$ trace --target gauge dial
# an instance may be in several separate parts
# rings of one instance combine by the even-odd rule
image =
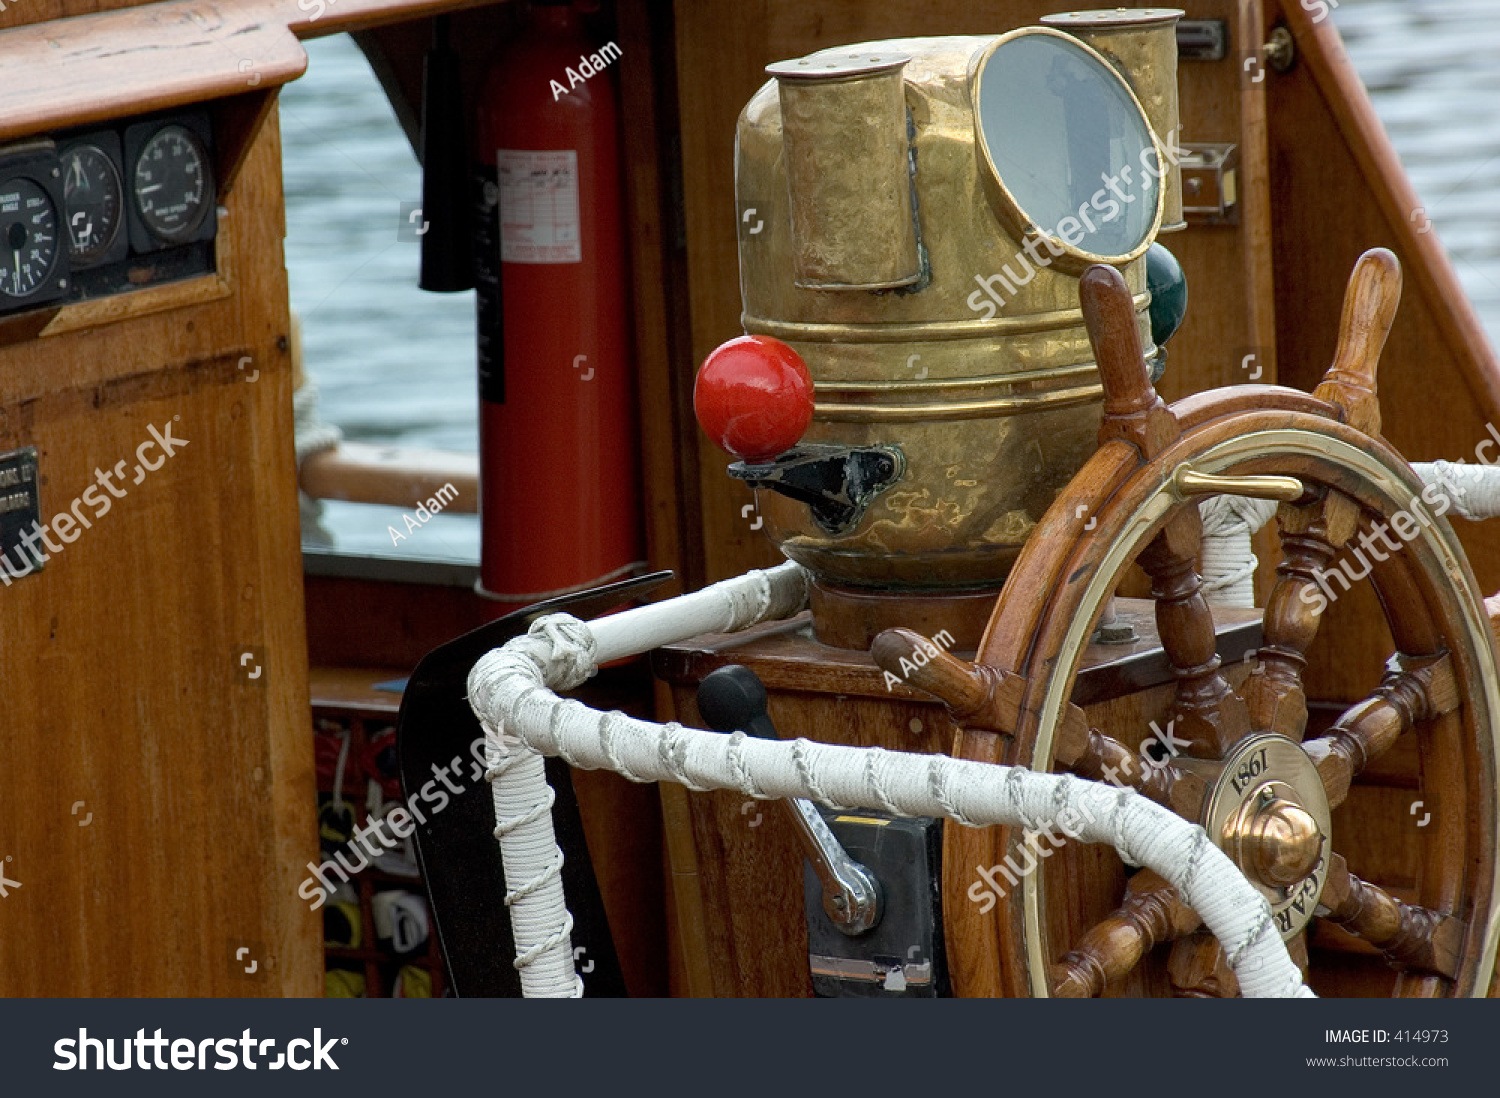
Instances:
[[[95,264],[107,254],[119,235],[122,223],[123,187],[119,172],[110,156],[94,144],[79,144],[66,151],[62,157],[63,182],[71,258],[76,267]]]
[[[14,177],[0,184],[0,297],[19,299],[28,297],[46,285],[57,263],[59,252],[58,212],[52,198],[36,181],[25,177]]]
[[[184,126],[168,125],[152,136],[143,147],[134,166],[133,195],[143,223],[155,237],[168,243],[179,243],[192,239],[213,204],[209,177],[210,171],[206,151],[200,139]]]

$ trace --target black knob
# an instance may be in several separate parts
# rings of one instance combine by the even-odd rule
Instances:
[[[719,668],[707,675],[698,686],[697,703],[700,714],[709,728],[715,731],[727,733],[742,731],[751,736],[774,740],[779,738],[767,712],[767,693],[759,677],[744,665],[730,664]]]

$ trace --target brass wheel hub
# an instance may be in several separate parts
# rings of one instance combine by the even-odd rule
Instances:
[[[1326,861],[1330,850],[1331,815],[1323,785],[1312,763],[1299,744],[1278,734],[1255,734],[1241,741],[1223,762],[1206,804],[1203,824],[1210,838],[1229,856],[1267,900],[1282,938],[1291,938],[1310,922],[1326,881]]]

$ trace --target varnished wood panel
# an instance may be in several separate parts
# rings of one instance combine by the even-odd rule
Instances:
[[[215,3],[210,0],[176,0],[49,23],[40,22],[48,5],[42,0],[37,5],[16,4],[0,15],[0,51],[0,84],[7,90],[0,102],[0,142],[56,129],[180,106],[284,83],[306,71],[307,55],[283,22],[268,7],[249,3]]]
[[[291,0],[204,0],[200,9],[211,18],[214,12],[230,20],[245,20],[288,28],[299,39],[362,31],[398,22],[425,19],[437,14],[515,0]],[[23,4],[10,4],[0,16],[0,26],[12,26],[53,21],[64,18],[150,7],[167,10],[184,7],[176,0],[160,3],[146,0],[29,0]]]
[[[38,447],[43,517],[65,511],[102,470],[126,459],[128,471],[153,425],[188,444],[133,485],[40,572],[0,590],[6,656],[0,675],[6,707],[0,734],[0,772],[7,776],[0,825],[7,876],[23,885],[0,902],[0,995],[313,995],[321,987],[318,921],[296,888],[317,853],[295,484],[286,280],[281,255],[280,202],[280,147],[274,112],[249,149],[243,172],[247,185],[225,200],[223,276],[233,294],[0,348],[0,449]],[[260,372],[252,384],[237,366],[246,355]],[[240,944],[252,952],[236,964]]]

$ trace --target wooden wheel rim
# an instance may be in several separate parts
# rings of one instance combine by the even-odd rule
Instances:
[[[1401,458],[1385,444],[1329,420],[1299,412],[1275,412],[1234,417],[1276,423],[1203,445],[1201,429],[1188,431],[1153,463],[1134,472],[1108,496],[1113,501],[1134,494],[1129,489],[1146,476],[1158,481],[1141,502],[1124,515],[1119,505],[1101,507],[1097,529],[1078,539],[1069,555],[1068,575],[1091,546],[1107,540],[1108,546],[1081,592],[1069,600],[1075,608],[1058,651],[1073,653],[1068,663],[1031,669],[1032,652],[1016,653],[1018,673],[1044,685],[1038,705],[1023,707],[1023,723],[1016,731],[1017,761],[1051,766],[1054,735],[1068,700],[1087,638],[1123,570],[1176,509],[1196,502],[1179,500],[1171,486],[1171,471],[1185,461],[1201,473],[1250,472],[1292,456],[1353,475],[1364,492],[1349,492],[1367,507],[1373,496],[1387,515],[1404,508],[1424,487]],[[1450,524],[1439,518],[1419,524],[1420,536],[1404,543],[1403,554],[1419,564],[1417,575],[1427,597],[1437,596],[1463,627],[1449,646],[1467,689],[1464,734],[1455,749],[1463,752],[1472,739],[1483,763],[1472,814],[1492,850],[1500,830],[1500,804],[1495,795],[1496,759],[1500,757],[1500,697],[1494,644],[1473,576]],[[1464,953],[1477,961],[1464,965],[1455,994],[1485,996],[1500,939],[1495,913],[1500,902],[1500,879],[1486,863],[1468,893],[1479,927],[1471,926]],[[1021,882],[1022,935],[1030,994],[1046,998],[1049,993],[1041,874],[1028,874]],[[1019,589],[1025,578],[1025,559],[1016,566],[1017,597],[1035,597]],[[1007,584],[990,627],[999,619],[1012,584]],[[1472,947],[1476,929],[1480,936],[1477,950]]]

